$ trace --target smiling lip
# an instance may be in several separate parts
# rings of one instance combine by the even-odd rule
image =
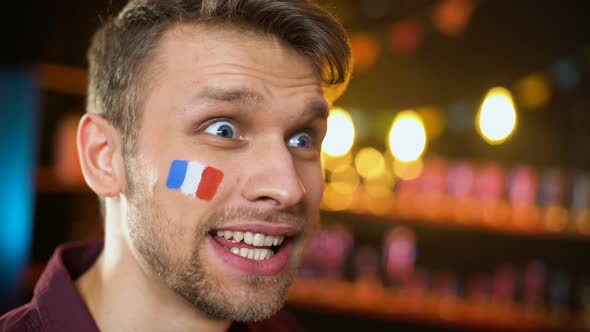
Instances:
[[[226,265],[243,273],[255,275],[275,275],[284,271],[288,265],[292,247],[292,242],[302,232],[297,228],[291,225],[279,224],[272,224],[260,222],[243,222],[221,226],[209,234],[208,239],[213,251]],[[232,247],[242,248],[243,247],[254,247],[243,242],[234,244],[222,237],[217,237],[216,232],[221,230],[225,231],[259,233],[268,236],[284,236],[285,240],[271,257],[263,260],[256,260],[243,257],[230,251]],[[270,249],[269,246],[264,248]]]

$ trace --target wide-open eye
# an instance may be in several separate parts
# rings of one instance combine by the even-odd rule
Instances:
[[[292,147],[302,148],[306,148],[307,149],[312,147],[313,145],[312,138],[308,133],[302,132],[291,137],[288,141],[288,145]]]
[[[237,138],[237,130],[234,124],[228,121],[224,120],[220,120],[214,122],[208,126],[205,130],[207,133],[218,136],[226,138]]]

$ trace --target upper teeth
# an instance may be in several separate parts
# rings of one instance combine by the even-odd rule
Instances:
[[[240,231],[218,230],[216,235],[220,237],[225,237],[227,240],[231,239],[235,242],[239,242],[243,240],[247,244],[259,247],[267,246],[276,246],[281,244],[284,240],[284,236],[277,236],[265,235],[260,233],[244,232]]]

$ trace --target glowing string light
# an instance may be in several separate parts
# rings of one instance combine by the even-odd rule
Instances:
[[[516,110],[510,92],[506,89],[502,87],[494,87],[487,93],[478,113],[476,120],[476,125],[481,136],[489,143],[493,145],[499,144],[505,141],[513,132],[516,126],[517,120]]]
[[[423,153],[425,149],[427,140],[424,125],[420,117],[416,112],[410,110],[399,112],[395,119],[389,132],[388,141],[389,147],[391,152],[395,158],[401,161],[408,162],[417,160]]]
[[[339,108],[334,108],[330,113],[327,121],[328,125],[326,136],[322,144],[322,151],[328,155],[333,157],[342,156],[349,152],[353,145],[355,136],[355,128],[350,114],[343,109]]]

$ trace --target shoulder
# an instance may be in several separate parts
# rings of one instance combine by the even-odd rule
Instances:
[[[7,313],[0,317],[0,332],[6,332],[21,331],[25,332],[32,331],[40,331],[41,327],[40,318],[37,310],[29,303],[13,310]]]
[[[264,332],[268,331],[279,332],[301,332],[305,331],[305,330],[299,321],[295,317],[294,315],[287,311],[283,310],[278,313],[265,320],[259,322],[251,323],[247,323],[248,327],[248,331],[255,332]]]

